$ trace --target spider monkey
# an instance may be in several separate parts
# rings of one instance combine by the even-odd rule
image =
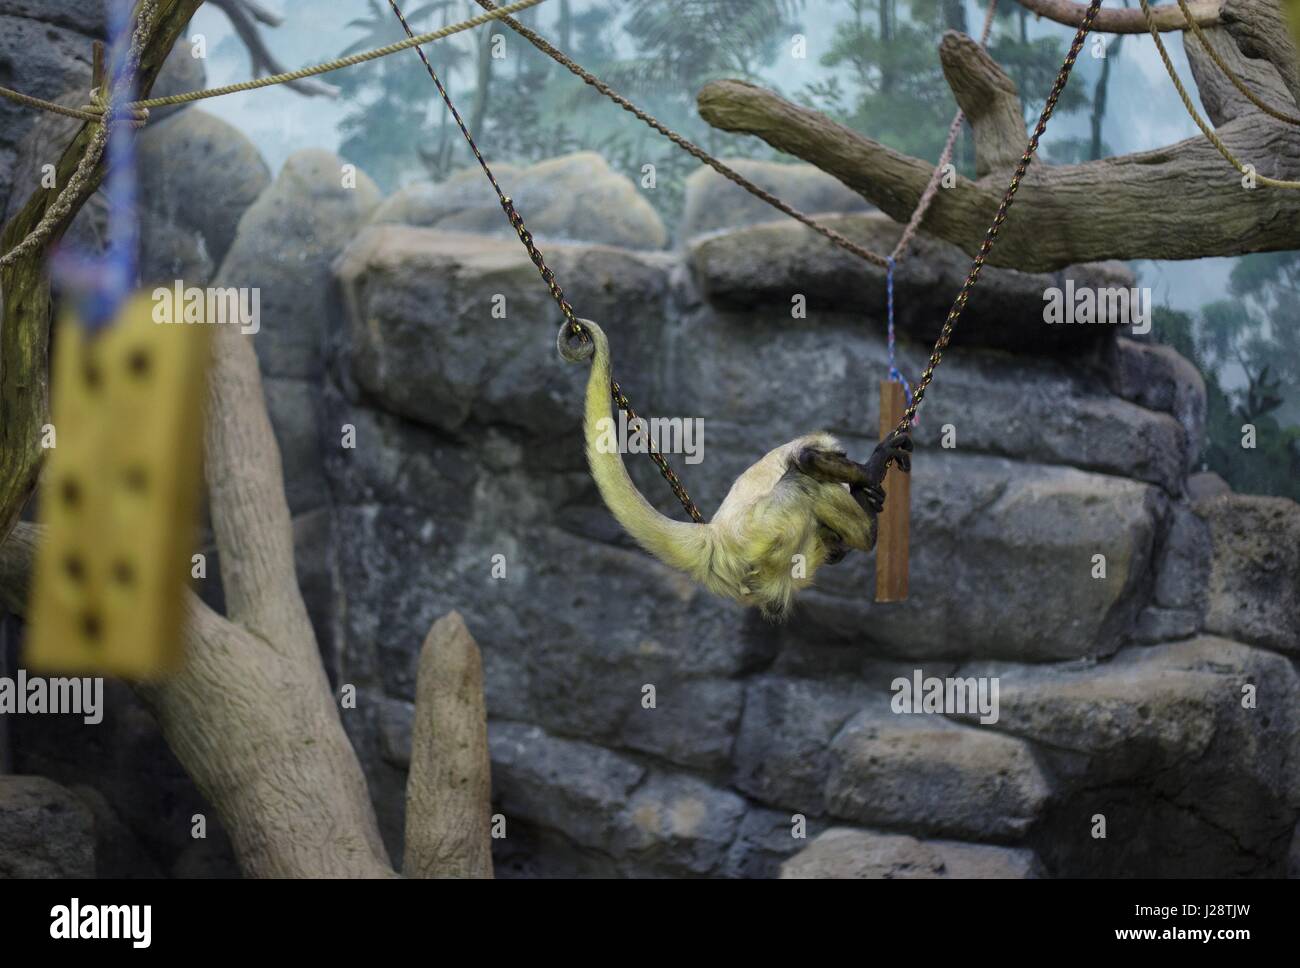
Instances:
[[[908,473],[913,446],[909,432],[895,431],[882,440],[865,464],[850,460],[832,435],[819,432],[799,437],[772,450],[738,477],[710,522],[698,524],[675,521],[657,511],[631,481],[618,449],[600,445],[603,421],[613,418],[610,353],[607,337],[597,323],[580,320],[590,339],[582,342],[567,322],[560,328],[556,347],[569,363],[592,359],[585,400],[584,432],[588,462],[602,499],[623,528],[648,552],[702,584],[713,593],[759,608],[768,620],[781,621],[788,615],[794,592],[810,585],[819,566],[839,563],[850,550],[871,551],[876,543],[876,516],[882,511],[885,493],[881,485],[890,461]]]

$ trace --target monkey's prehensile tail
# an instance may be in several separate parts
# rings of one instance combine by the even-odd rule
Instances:
[[[585,397],[584,434],[589,465],[603,500],[620,525],[645,549],[670,566],[680,569],[701,582],[706,578],[709,558],[709,528],[699,525],[676,521],[657,511],[635,486],[626,469],[619,447],[618,423],[613,412],[610,353],[607,337],[597,324],[583,318],[582,323],[590,337],[589,341],[578,340],[568,322],[561,326],[557,339],[558,352],[566,361],[577,362],[590,358],[592,362]]]

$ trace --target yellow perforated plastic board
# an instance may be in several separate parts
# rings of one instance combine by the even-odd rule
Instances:
[[[53,439],[42,481],[40,516],[44,529],[37,556],[26,664],[37,671],[152,679],[175,668],[181,657],[181,626],[199,503],[204,415],[211,325],[154,323],[150,295],[141,292],[125,304],[114,324],[94,336],[69,315],[59,322],[54,356]]]

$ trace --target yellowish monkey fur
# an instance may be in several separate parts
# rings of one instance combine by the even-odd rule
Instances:
[[[631,481],[619,450],[599,443],[614,416],[611,392],[611,365],[608,341],[599,325],[582,319],[592,341],[580,344],[570,339],[567,325],[561,328],[557,346],[565,360],[593,359],[585,397],[584,431],[588,463],[603,500],[618,522],[641,546],[667,564],[682,571],[714,593],[761,609],[768,618],[784,618],[796,591],[811,585],[817,569],[849,548],[866,552],[875,548],[876,519],[851,496],[848,484],[815,479],[794,466],[795,457],[809,448],[843,454],[837,440],[827,433],[812,433],[778,446],[744,472],[736,481],[708,524],[678,522],[658,512]]]

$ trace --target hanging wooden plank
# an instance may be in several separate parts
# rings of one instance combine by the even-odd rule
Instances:
[[[878,535],[876,547],[876,603],[905,602],[909,592],[910,476],[891,464],[883,484],[886,494],[884,509],[878,518]],[[880,382],[880,438],[893,431],[902,420],[906,409],[905,391],[901,383],[887,379]]]

